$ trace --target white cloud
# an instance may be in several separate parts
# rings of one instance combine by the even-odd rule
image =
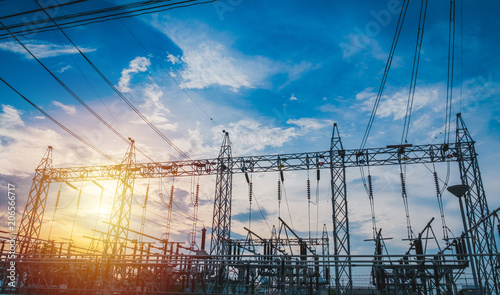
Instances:
[[[24,126],[24,123],[21,118],[21,111],[16,109],[13,107],[9,105],[2,105],[2,113],[0,113],[0,126],[7,129],[16,127],[20,126]]]
[[[151,64],[150,60],[145,57],[137,57],[129,63],[129,67],[122,70],[120,79],[117,88],[122,92],[131,92],[130,83],[131,77],[132,79],[133,74],[147,71],[147,69]]]
[[[294,96],[294,92],[289,99],[291,101],[298,101],[298,98]]]
[[[181,63],[180,59],[178,57],[171,54],[168,54],[167,57],[168,61],[175,65],[176,64]]]
[[[62,55],[73,54],[79,53],[77,49],[71,46],[66,46],[50,43],[45,41],[32,40],[24,42],[24,44],[38,59],[53,57]],[[32,59],[32,57],[18,42],[14,41],[9,41],[7,42],[0,43],[0,50],[9,51],[9,52],[23,54],[27,59]],[[85,53],[97,50],[93,48],[79,47],[80,50]]]
[[[408,98],[408,90],[401,90],[393,93],[382,95],[377,111],[377,116],[383,118],[392,116],[394,120],[404,119],[406,113]],[[440,96],[436,87],[430,86],[429,87],[419,88],[416,91],[414,99],[412,112],[434,104],[437,102]],[[367,88],[356,95],[356,100],[361,102],[360,109],[361,111],[370,112],[372,111],[377,94],[372,88]]]
[[[64,112],[68,114],[73,115],[77,113],[76,107],[72,105],[66,105],[60,102],[56,101],[52,101],[52,104],[56,106],[61,108]]]
[[[62,73],[69,69],[73,68],[72,67],[71,65],[68,65],[64,67],[57,71],[60,73]]]
[[[231,123],[229,125],[225,130],[229,131],[231,140],[236,151],[235,154],[247,154],[252,151],[260,151],[268,147],[280,147],[287,142],[299,135],[299,132],[296,127],[284,128],[263,126],[258,122],[252,119],[244,119],[237,122]],[[215,134],[219,136],[222,126],[218,126],[213,129]]]
[[[212,85],[229,86],[233,91],[237,91],[242,87],[252,87],[249,76],[244,72],[246,71],[238,66],[238,62],[226,54],[227,50],[223,45],[211,42],[200,44],[196,49],[185,51],[182,60],[186,65],[186,68],[180,73],[184,81],[180,84],[182,88],[195,89],[201,89]]]
[[[186,23],[168,18],[160,19],[155,19],[151,24],[170,38],[183,52],[180,58],[180,68],[177,73],[182,77],[180,84],[182,88],[193,89],[201,89],[216,86],[222,86],[227,87],[236,92],[243,88],[266,88],[270,83],[268,77],[280,73],[285,73],[290,81],[299,79],[303,73],[321,66],[305,61],[293,64],[288,62],[274,61],[262,56],[250,56],[235,50],[231,46],[233,41],[222,33],[213,32],[204,25],[196,22]],[[177,63],[177,57],[169,55],[169,59],[173,64]]]
[[[287,124],[295,125],[300,127],[302,132],[302,133],[320,129],[327,127],[331,127],[333,123],[333,121],[329,120],[322,120],[311,118],[301,118],[297,119],[288,119]]]
[[[364,51],[369,52],[371,56],[379,60],[383,61],[387,59],[387,54],[382,48],[376,39],[370,37],[360,32],[350,33],[347,37],[347,42],[341,42],[339,45],[342,50],[343,54],[343,59],[346,61],[350,61],[351,57],[352,57],[361,53]]]
[[[2,105],[0,112],[0,138],[7,139],[0,150],[0,161],[2,164],[0,167],[0,174],[8,175],[25,176],[30,175],[43,154],[43,152],[47,147],[47,143],[56,142],[60,139],[53,130],[44,130],[41,128],[26,126],[21,117],[22,112],[10,105]]]
[[[170,111],[162,102],[163,92],[161,88],[155,83],[147,84],[144,90],[144,103],[140,107],[146,109],[148,113],[146,116],[150,122],[156,125],[160,129],[174,131],[177,129],[178,125],[177,123],[170,123],[168,117]],[[137,123],[139,124],[143,124],[143,120],[138,120]]]

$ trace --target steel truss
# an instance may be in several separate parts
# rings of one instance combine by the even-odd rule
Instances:
[[[344,150],[336,125],[334,125],[330,151],[258,156],[232,157],[229,135],[226,131],[219,157],[214,159],[193,160],[147,163],[136,163],[132,143],[122,163],[118,165],[64,168],[53,168],[50,147],[35,171],[35,175],[21,223],[18,238],[19,252],[26,258],[37,253],[35,246],[40,236],[40,229],[47,199],[49,185],[54,182],[120,180],[116,192],[112,218],[108,232],[101,234],[103,241],[111,245],[102,255],[107,257],[108,253],[126,255],[131,241],[127,237],[130,210],[131,188],[136,178],[147,178],[216,175],[216,190],[215,194],[210,255],[199,261],[200,272],[191,269],[180,276],[195,275],[201,277],[208,275],[202,283],[203,287],[194,287],[204,292],[223,293],[229,292],[234,286],[228,279],[234,278],[234,267],[226,257],[231,253],[230,238],[232,175],[236,173],[263,172],[278,172],[317,169],[331,169],[331,178],[333,217],[333,234],[334,254],[320,262],[325,265],[323,273],[328,274],[330,266],[335,268],[335,287],[338,294],[352,294],[352,256],[350,250],[349,225],[345,169],[353,167],[448,162],[458,162],[463,183],[469,185],[471,189],[466,197],[466,203],[469,226],[474,229],[471,233],[480,288],[484,294],[498,294],[499,282],[497,259],[498,252],[493,235],[493,222],[483,220],[490,215],[482,184],[473,141],[459,113],[457,117],[457,142],[448,144],[406,145],[389,146],[381,148]],[[259,262],[244,262],[249,265],[245,272],[236,271],[245,277],[245,282],[256,282],[259,278],[251,272],[252,267],[259,267]],[[125,266],[118,275],[114,274],[113,278],[126,279],[133,271],[140,271],[136,266],[129,268]],[[170,269],[166,266],[161,271],[169,273]],[[132,262],[124,259],[122,266]],[[106,284],[113,284],[113,280],[107,280]],[[108,273],[113,272],[113,268],[107,268]]]

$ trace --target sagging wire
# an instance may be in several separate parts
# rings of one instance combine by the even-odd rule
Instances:
[[[78,195],[77,203],[74,216],[71,233],[69,239],[71,245],[74,229],[76,221],[77,214],[79,209],[81,198],[83,187],[83,182],[80,187],[80,189]]]
[[[428,0],[422,0],[421,3],[419,19],[419,25],[418,27],[416,44],[413,62],[412,72],[410,86],[408,97],[405,117],[404,121],[404,125],[401,140],[401,144],[406,143],[408,138],[409,131],[415,93],[418,74],[419,64],[421,53],[422,44],[424,33],[425,24],[427,9]]]
[[[290,220],[292,229],[295,230],[293,223],[293,221],[290,209],[289,204],[285,187],[284,182],[283,170],[282,172],[280,169],[280,177],[282,188],[283,193],[285,200],[288,212],[288,213]]]
[[[444,143],[447,144],[450,142],[451,125],[452,115],[453,83],[454,73],[454,66],[455,44],[455,0],[450,0],[449,30],[448,55],[448,61],[447,84],[446,109],[445,128],[445,139]]]
[[[148,185],[146,189],[146,191],[144,203],[142,206],[141,224],[140,233],[142,234],[138,236],[139,242],[142,242],[143,238],[144,231],[146,218],[147,210],[147,204],[149,195],[150,185],[150,179],[148,179]]]
[[[439,180],[436,169],[434,163],[433,164],[433,175],[436,192],[437,199],[440,212],[442,225],[443,235],[443,239],[446,243],[448,246],[449,242],[448,229],[446,222],[443,204],[442,196],[442,192],[443,192],[440,188],[439,184]],[[445,186],[446,188],[446,183]]]
[[[377,229],[375,213],[374,199],[373,194],[372,177],[370,172],[370,168],[368,166],[368,193],[370,204],[371,213],[372,221],[372,225],[373,237],[375,240],[377,233]]]
[[[60,198],[62,185],[62,183],[61,181],[57,195],[55,206],[52,219],[51,221],[51,225],[49,231],[48,237],[47,240],[50,240],[51,234],[52,229],[55,217],[56,211],[57,210]]]

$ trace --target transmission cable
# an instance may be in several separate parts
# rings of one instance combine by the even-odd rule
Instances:
[[[213,117],[209,115],[205,109],[201,107],[197,101],[183,88],[181,87],[179,83],[165,68],[156,57],[155,55],[151,55],[153,59],[167,75],[181,90],[204,114],[216,127],[218,125],[217,124],[213,118]],[[145,52],[149,52],[145,45],[141,42],[133,32],[124,24],[122,20],[119,20],[122,25],[126,30],[137,42],[145,51]]]
[[[411,79],[409,92],[408,97],[403,129],[401,140],[401,144],[407,143],[408,135],[410,127],[410,123],[414,100],[417,80],[419,64],[421,53],[422,43],[424,34],[425,24],[427,9],[428,0],[422,0],[421,3],[419,18],[419,24],[417,33],[417,37],[413,62]]]
[[[61,32],[68,40],[78,51],[82,56],[101,77],[130,108],[149,126],[165,141],[176,151],[183,157],[186,159],[191,160],[188,155],[181,150],[169,139],[155,126],[125,97],[107,78],[95,65],[80,49],[72,40],[52,18],[40,4],[37,0],[34,1],[43,9],[45,13],[53,22]],[[15,37],[18,42],[20,41]]]
[[[101,117],[89,106],[76,94],[61,80],[43,63],[29,50],[23,42],[18,39],[15,35],[11,33],[11,36],[33,57],[52,77],[71,95],[90,112],[102,123],[109,129],[119,137],[126,142],[129,143],[129,140],[122,135]],[[5,28],[2,22],[0,20],[0,25]]]
[[[389,56],[386,63],[383,76],[377,95],[370,117],[369,121],[362,140],[360,147],[361,150],[365,147],[369,134],[371,130],[382,95],[388,75],[390,69],[392,64],[393,58],[395,51],[402,29],[409,3],[410,0],[404,0],[402,5],[401,10],[398,21],[395,34],[392,42],[390,51]]]
[[[34,103],[23,95],[7,82],[2,78],[0,76],[0,80],[15,92],[27,102],[31,105],[46,117],[75,138],[87,146],[107,159],[115,163],[116,164],[120,163],[119,162],[103,152],[93,145],[79,136],[61,123],[51,116],[44,111]]]
[[[219,0],[212,0],[200,2],[190,3],[197,0],[191,0],[187,1],[184,1],[143,9],[113,14],[69,22],[62,23],[61,26],[65,28],[70,28],[101,22],[125,18],[171,10],[178,8],[182,8],[211,3]],[[21,35],[25,35],[55,30],[57,29],[55,25],[47,25],[40,28],[34,28],[23,30],[15,31],[16,34]],[[45,23],[49,22],[48,18],[37,22],[20,23],[7,26],[11,29]],[[56,21],[80,17],[76,14],[71,15],[65,15],[56,18]],[[5,39],[9,34],[0,34],[0,39]],[[163,0],[167,2],[171,0]]]
[[[451,125],[452,117],[452,110],[453,88],[454,62],[455,48],[455,0],[450,0],[449,32],[448,53],[448,61],[447,84],[446,109],[445,128],[445,139],[444,143],[447,144],[450,142]]]
[[[30,10],[19,13],[9,15],[0,17],[0,20],[3,19],[19,16],[37,12],[41,11],[43,9],[36,9],[34,10]],[[45,8],[48,9],[59,8],[64,6],[71,5],[87,1],[88,0],[75,0],[77,1],[66,2],[68,3],[63,3],[47,7]]]

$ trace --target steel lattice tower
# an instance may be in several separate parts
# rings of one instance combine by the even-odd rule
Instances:
[[[217,159],[216,183],[214,201],[210,255],[230,255],[230,248],[231,214],[232,186],[232,176],[231,161],[232,155],[231,150],[231,146],[228,132],[223,131],[224,137],[218,158]],[[213,292],[220,293],[224,291],[224,286],[227,282],[227,266],[222,262],[218,267],[217,278],[211,288]]]
[[[19,230],[17,236],[17,245],[20,245],[19,253],[29,253],[34,250],[35,242],[40,236],[40,232],[50,184],[50,175],[52,167],[52,147],[49,146],[38,166],[35,171],[35,174],[27,201],[20,224]]]
[[[466,211],[468,224],[471,234],[472,245],[473,249],[468,250],[475,252],[474,260],[478,277],[478,281],[481,294],[500,294],[500,269],[497,261],[498,257],[496,242],[493,234],[495,229],[491,218],[485,218],[490,214],[480,172],[476,153],[473,140],[460,114],[457,114],[456,142],[461,181],[470,188],[465,196]]]
[[[119,254],[117,255],[125,254],[128,235],[128,231],[130,219],[135,178],[132,174],[138,169],[134,166],[136,161],[135,148],[135,141],[130,139],[131,143],[121,163],[121,165],[117,166],[119,173],[118,181],[112,209],[111,214],[110,223],[108,229],[108,234],[105,242],[104,253]]]
[[[231,149],[228,131],[224,132],[225,134],[219,155],[217,159],[217,164],[216,185],[214,203],[211,240],[210,254],[215,255],[229,255],[229,246],[228,241],[230,237],[231,209],[232,189],[231,153]]]
[[[350,253],[350,244],[348,216],[347,193],[346,187],[345,154],[336,122],[333,127],[333,131],[331,140],[330,159],[331,164],[330,168],[331,174],[332,205],[333,209],[333,229],[334,255],[347,255],[345,259],[335,256],[335,278],[336,294],[352,294],[352,273]]]

